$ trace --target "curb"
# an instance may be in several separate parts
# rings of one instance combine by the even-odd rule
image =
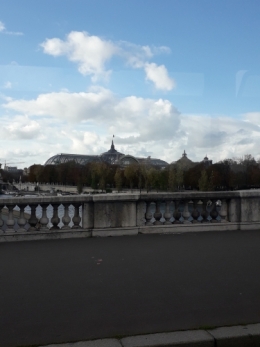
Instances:
[[[260,323],[257,324],[253,324],[242,326],[221,327],[219,328],[204,330],[193,330],[159,333],[146,335],[130,336],[119,339],[112,338],[78,342],[61,344],[51,344],[38,347],[179,347],[183,346],[190,347],[253,347],[260,346]]]

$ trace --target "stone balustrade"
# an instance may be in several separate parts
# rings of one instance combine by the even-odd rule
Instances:
[[[220,230],[255,229],[260,228],[260,191],[256,190],[248,191],[224,192],[192,192],[170,193],[128,194],[108,194],[49,197],[21,197],[5,199],[0,199],[0,241],[79,237],[122,235],[144,233],[164,233]]]

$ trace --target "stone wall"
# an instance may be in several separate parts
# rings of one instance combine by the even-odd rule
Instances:
[[[249,191],[223,192],[198,192],[127,194],[100,194],[96,195],[54,196],[23,197],[0,199],[0,240],[15,239],[28,239],[30,234],[39,238],[54,237],[75,237],[121,235],[143,233],[167,233],[217,230],[258,229],[260,225],[260,191],[256,190]]]

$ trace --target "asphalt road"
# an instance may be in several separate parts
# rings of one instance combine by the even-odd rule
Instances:
[[[97,338],[205,327],[260,322],[260,231],[234,231],[228,232],[195,233],[171,235],[144,235],[107,238],[79,239],[8,243],[0,244],[0,347],[32,345],[73,341]]]

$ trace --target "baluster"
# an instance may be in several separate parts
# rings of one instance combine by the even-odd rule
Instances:
[[[48,203],[44,204],[45,203],[41,203],[42,211],[42,216],[39,221],[41,226],[41,230],[49,230],[48,226],[49,220],[47,216],[47,208],[49,205]]]
[[[80,225],[81,217],[79,216],[79,212],[80,204],[74,204],[74,217],[72,219],[73,224],[74,224],[72,228],[75,229],[81,228]]]
[[[182,222],[186,224],[188,223],[192,223],[189,220],[189,219],[191,215],[190,211],[189,210],[189,205],[188,207],[189,202],[187,201],[185,201],[184,206],[183,213],[182,213],[184,221]]]
[[[191,214],[192,218],[193,218],[192,223],[199,223],[200,221],[199,222],[200,213],[198,209],[199,200],[198,202],[198,200],[194,200],[193,203],[193,210]]]
[[[175,220],[174,219],[174,224],[181,224],[180,217],[181,219],[181,213],[179,209],[179,205],[180,203],[181,202],[177,201],[175,202],[174,203],[174,207],[175,207],[174,209],[173,216]]]
[[[220,208],[219,215],[221,219],[220,221],[221,223],[228,222],[227,217],[227,203],[225,199],[221,199],[223,200],[219,202],[221,203],[217,205],[221,207]]]
[[[202,211],[201,213],[202,221],[200,222],[204,223],[208,223],[209,222],[208,218],[209,214],[208,209],[208,200],[204,199],[203,202],[202,207]]]
[[[71,221],[71,219],[69,215],[69,208],[70,204],[66,203],[68,204],[63,204],[64,208],[64,216],[62,218],[62,222],[64,225],[63,224],[62,229],[69,229],[69,224]]]
[[[27,220],[25,218],[24,214],[24,210],[26,206],[24,205],[18,207],[20,207],[20,215],[17,221],[17,223],[19,227],[17,231],[18,232],[26,232],[25,226],[27,222]]]
[[[59,205],[57,204],[52,204],[53,208],[53,217],[51,218],[51,222],[53,225],[51,228],[51,230],[55,230],[60,229],[58,226],[59,222],[60,224],[60,219],[58,215],[58,209]]]
[[[156,210],[154,214],[154,216],[155,220],[154,225],[159,225],[163,224],[160,220],[162,216],[162,212],[161,214],[160,209],[161,202],[160,201],[156,201]]]
[[[9,212],[8,213],[8,217],[6,222],[6,226],[7,226],[6,232],[15,232],[14,225],[15,227],[15,221],[13,215],[13,210],[16,205],[12,204],[14,205],[11,205],[7,206]]]
[[[36,216],[36,211],[37,205],[30,205],[31,211],[31,215],[28,221],[28,222],[30,226],[29,230],[27,231],[34,231],[39,229],[38,226],[38,220]]]
[[[4,222],[2,218],[2,208],[5,206],[1,205],[0,208],[0,233],[3,232],[3,228]]]
[[[146,210],[145,217],[146,221],[145,225],[150,226],[154,224],[151,221],[153,217],[152,213],[151,212],[151,204],[152,204],[151,202],[147,202],[146,205]]]
[[[216,202],[213,202],[211,205],[210,216],[212,219],[211,218],[211,223],[216,223],[218,222],[217,218],[218,216],[218,212],[216,208],[217,206],[216,207]]]
[[[167,225],[171,225],[172,223],[171,224],[170,220],[172,216],[172,215],[170,211],[170,203],[171,203],[170,201],[166,201],[165,206],[165,211],[164,216],[163,214],[165,220],[164,224]]]

